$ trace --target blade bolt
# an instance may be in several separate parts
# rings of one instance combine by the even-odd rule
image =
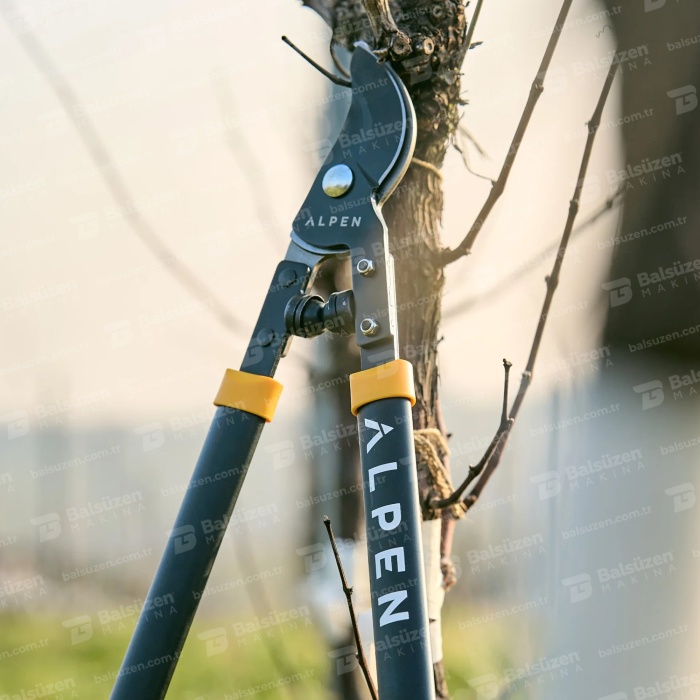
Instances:
[[[375,335],[379,328],[379,326],[377,322],[370,318],[366,318],[361,321],[360,325],[360,329],[362,333],[366,336],[370,336]]]
[[[356,268],[359,273],[364,276],[369,276],[373,274],[375,270],[375,266],[372,260],[366,259],[362,259],[357,262]]]

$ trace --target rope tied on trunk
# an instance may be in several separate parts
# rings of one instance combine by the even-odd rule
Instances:
[[[446,498],[450,496],[454,490],[449,473],[444,463],[445,459],[450,453],[446,440],[440,431],[434,428],[414,430],[414,442],[420,491],[427,490],[429,497],[424,503],[428,502],[431,497]],[[443,510],[451,514],[453,518],[460,519],[465,517],[466,508],[463,502],[459,501]],[[428,511],[422,507],[422,519],[433,519],[440,517],[438,512]]]

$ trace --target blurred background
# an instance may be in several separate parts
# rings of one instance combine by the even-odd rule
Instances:
[[[330,31],[318,16],[293,0],[130,3],[38,0],[3,7],[0,29],[0,301],[5,341],[0,351],[0,698],[58,687],[57,697],[107,698],[214,411],[211,403],[225,367],[237,367],[294,217],[343,118],[336,90],[278,39],[283,33],[328,68]],[[530,392],[500,469],[458,530],[454,550],[459,580],[446,599],[444,616],[447,681],[454,698],[596,698],[691,697],[698,693],[698,535],[695,505],[697,332],[697,160],[698,9],[688,0],[635,0],[635,8],[575,1],[506,191],[471,255],[448,268],[441,352],[442,393],[456,481],[479,459],[499,421],[503,356],[523,370],[576,179],[590,118],[618,40],[626,52],[598,131],[578,221],[585,222],[623,189],[606,213],[578,231],[569,248]],[[318,415],[340,382],[317,379],[328,337],[296,342],[276,377],[286,386],[275,420],[265,430],[168,696],[192,700],[256,697],[355,698],[364,694],[348,638],[347,611],[321,517],[346,518],[341,550],[360,608],[368,606],[362,527],[346,515],[358,511],[358,480],[345,482],[335,452],[353,444],[351,412]],[[505,5],[485,2],[464,68],[464,124],[485,152],[468,145],[472,171],[496,178],[560,7],[543,1]],[[488,193],[490,182],[471,173],[455,150],[444,163],[444,244],[460,242]],[[669,157],[674,165],[653,170],[653,160]]]

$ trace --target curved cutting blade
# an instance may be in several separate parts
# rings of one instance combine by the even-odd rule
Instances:
[[[415,112],[405,86],[388,63],[380,63],[366,44],[360,42],[356,45],[351,64],[352,88],[352,101],[344,124],[293,225],[294,239],[310,248],[323,250],[353,247],[355,229],[362,227],[362,219],[368,216],[368,209],[378,209],[399,183],[409,165],[415,145]],[[330,196],[324,188],[324,177],[338,171],[337,166],[346,166],[351,172],[349,189],[339,195]]]

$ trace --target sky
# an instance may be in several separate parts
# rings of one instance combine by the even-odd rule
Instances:
[[[208,407],[226,367],[237,368],[274,268],[285,248],[291,223],[318,169],[315,143],[334,134],[324,109],[330,84],[279,40],[282,33],[328,67],[328,29],[315,14],[294,0],[132,4],[49,0],[24,4],[0,20],[0,283],[0,311],[5,339],[0,352],[0,419],[24,410],[36,416],[59,410],[78,423],[105,422],[161,413],[177,406]],[[488,399],[501,393],[501,357],[509,357],[517,374],[524,366],[545,290],[543,279],[553,261],[550,253],[523,279],[511,279],[510,273],[561,236],[585,141],[586,127],[605,76],[613,39],[597,4],[574,3],[542,94],[505,192],[477,241],[473,254],[449,267],[444,308],[455,309],[468,297],[480,300],[469,312],[455,313],[444,324],[440,373],[449,380],[448,395]],[[484,43],[469,53],[464,66],[464,124],[489,154],[482,159],[470,146],[472,168],[491,178],[499,171],[558,12],[558,3],[486,3],[473,38]],[[618,215],[611,213],[576,239],[568,251],[532,394],[572,380],[564,367],[573,355],[597,348],[609,251],[601,242],[614,233]],[[81,105],[77,119],[89,118],[128,189],[138,213],[210,292],[195,298],[145,246],[111,196],[53,90],[9,28],[32,31]],[[467,172],[457,152],[449,152],[444,168],[445,204],[442,236],[448,246],[462,239],[488,193],[489,183]],[[618,117],[619,75],[597,137],[581,207],[582,220],[612,192],[607,175],[621,160],[619,128],[607,124]],[[277,376],[292,391],[307,384],[303,358],[312,356],[311,342],[297,340]],[[220,324],[211,310],[221,302],[241,324],[235,333]],[[508,288],[492,300],[494,285]]]

